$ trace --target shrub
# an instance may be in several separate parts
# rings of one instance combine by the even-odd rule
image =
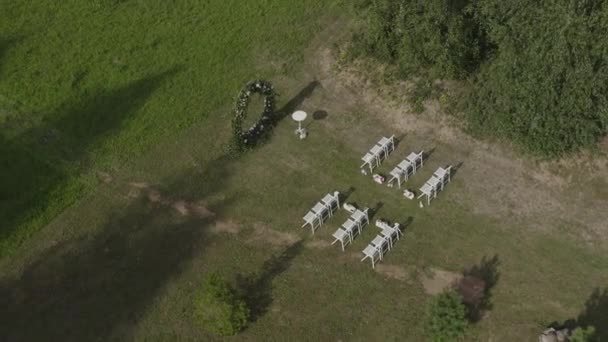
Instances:
[[[451,290],[435,296],[430,302],[428,309],[426,327],[427,333],[431,340],[437,342],[444,342],[453,341],[463,337],[465,331],[468,325],[466,317],[466,309],[459,294]]]
[[[593,146],[606,132],[608,120],[608,44],[604,38],[608,33],[608,1],[594,1],[585,2],[565,1],[558,4],[546,2],[484,0],[479,2],[478,15],[482,20],[490,38],[498,47],[497,53],[481,70],[476,79],[466,116],[474,131],[506,137],[530,152],[543,156],[554,157],[585,147]]]
[[[233,288],[219,275],[214,273],[206,277],[199,292],[196,296],[195,303],[195,312],[198,322],[207,330],[215,334],[222,336],[226,336],[235,335],[245,327],[248,321],[249,315],[249,310],[243,300],[237,297]]]
[[[366,14],[366,33],[355,35],[355,53],[365,53],[386,62],[392,62],[398,64],[402,74],[418,73],[423,69],[435,77],[445,77],[460,78],[465,77],[478,66],[486,49],[485,40],[472,10],[471,1],[429,0],[425,1],[411,0],[376,0],[369,3],[369,8]]]
[[[573,331],[570,337],[569,341],[572,342],[591,342],[596,341],[595,330],[594,326],[590,326],[583,328],[579,327],[574,330]]]

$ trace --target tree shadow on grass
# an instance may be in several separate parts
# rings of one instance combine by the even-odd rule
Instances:
[[[263,264],[261,271],[257,274],[245,275],[238,275],[236,281],[236,285],[238,293],[246,302],[251,311],[251,320],[254,322],[266,313],[272,302],[272,281],[286,271],[295,257],[302,252],[303,244],[302,239],[287,248],[277,256],[273,256]]]
[[[0,258],[16,248],[23,237],[31,234],[60,211],[78,198],[83,189],[83,184],[79,183],[75,176],[87,168],[87,153],[93,145],[117,132],[126,119],[141,107],[165,79],[175,74],[180,69],[174,68],[165,72],[133,82],[114,90],[99,93],[80,103],[66,107],[39,126],[34,127],[16,137],[8,138],[0,131],[0,150],[3,160],[0,167]]]
[[[275,112],[273,118],[273,122],[276,124],[286,116],[291,114],[300,107],[304,100],[311,96],[315,89],[320,86],[320,82],[314,80],[302,89],[291,99],[282,107]]]
[[[107,221],[94,230],[94,235],[61,242],[49,248],[26,267],[17,277],[10,279],[0,279],[0,336],[7,341],[70,341],[129,340],[133,329],[167,282],[180,274],[182,268],[192,257],[201,254],[207,242],[206,230],[231,202],[230,198],[219,201],[207,208],[216,215],[199,215],[179,213],[172,204],[181,193],[197,194],[199,202],[222,190],[232,171],[228,158],[220,158],[208,164],[207,170],[189,170],[169,179],[162,200],[154,201],[142,196],[124,208],[118,208],[108,214]],[[214,180],[206,175],[214,177],[219,173],[223,176]],[[190,182],[182,182],[186,177]]]
[[[500,275],[498,269],[500,262],[497,254],[491,258],[483,257],[479,264],[475,265],[463,271],[463,277],[460,282],[456,285],[458,291],[462,296],[464,302],[468,309],[468,319],[472,322],[478,322],[482,318],[484,313],[491,310],[493,306],[491,301],[492,291],[499,279]]]
[[[582,327],[591,326],[595,327],[595,332],[594,336],[597,341],[608,341],[608,288],[600,289],[601,288],[596,288],[586,302],[584,311],[577,317],[577,325]]]
[[[595,330],[589,341],[608,341],[608,288],[595,288],[585,303],[585,307],[576,319],[570,319],[562,323],[554,322],[548,326],[559,330],[566,327],[571,332],[577,328],[584,328],[593,327]]]

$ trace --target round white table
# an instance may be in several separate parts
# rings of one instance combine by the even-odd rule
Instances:
[[[301,124],[307,117],[307,113],[303,111],[299,110],[297,111],[296,111],[292,114],[292,118],[293,120],[298,122],[298,128],[295,132],[297,136],[298,135],[300,139],[304,139],[306,136],[306,129],[301,128]]]

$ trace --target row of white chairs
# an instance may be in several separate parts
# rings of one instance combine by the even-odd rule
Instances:
[[[390,153],[394,151],[395,147],[395,137],[393,134],[390,138],[383,137],[362,157],[363,163],[360,167],[362,173],[367,174],[366,167],[368,167],[371,174],[374,168],[379,166],[382,160],[387,158]]]
[[[353,242],[355,235],[360,235],[363,227],[369,223],[369,209],[367,208],[363,210],[356,209],[347,220],[343,223],[341,227],[336,230],[332,235],[335,239],[332,243],[332,245],[337,242],[341,242],[342,251],[344,251],[346,245]]]
[[[340,204],[339,199],[340,194],[337,190],[331,194],[327,194],[308,211],[303,218],[304,222],[302,229],[309,224],[313,235],[315,232],[316,228],[320,227],[328,218],[332,216],[336,210],[340,208]]]
[[[436,198],[438,192],[443,190],[446,184],[451,181],[451,176],[452,166],[449,166],[446,168],[439,167],[429,179],[420,189],[420,194],[418,198],[425,196],[427,197],[427,205],[430,205],[431,198]]]
[[[361,260],[362,262],[367,259],[371,259],[372,267],[375,268],[375,264],[379,261],[382,260],[385,254],[392,249],[395,241],[400,239],[401,233],[400,224],[396,223],[392,226],[381,220],[376,220],[376,226],[380,229],[380,233],[367,245],[363,251],[364,256]]]
[[[424,162],[423,157],[424,150],[418,153],[412,152],[390,172],[391,177],[387,184],[391,188],[396,180],[400,189],[401,188],[401,184],[409,179],[410,176],[416,173],[418,169],[422,167]]]

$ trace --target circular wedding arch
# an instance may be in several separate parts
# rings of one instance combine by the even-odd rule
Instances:
[[[272,117],[274,112],[275,98],[274,88],[270,82],[265,80],[255,80],[249,82],[241,91],[238,97],[236,105],[236,112],[232,122],[233,134],[237,147],[241,150],[249,146],[255,145],[261,137],[271,129]],[[248,107],[252,93],[257,93],[264,97],[264,108],[259,120],[246,130],[242,128],[243,122],[246,117]]]

